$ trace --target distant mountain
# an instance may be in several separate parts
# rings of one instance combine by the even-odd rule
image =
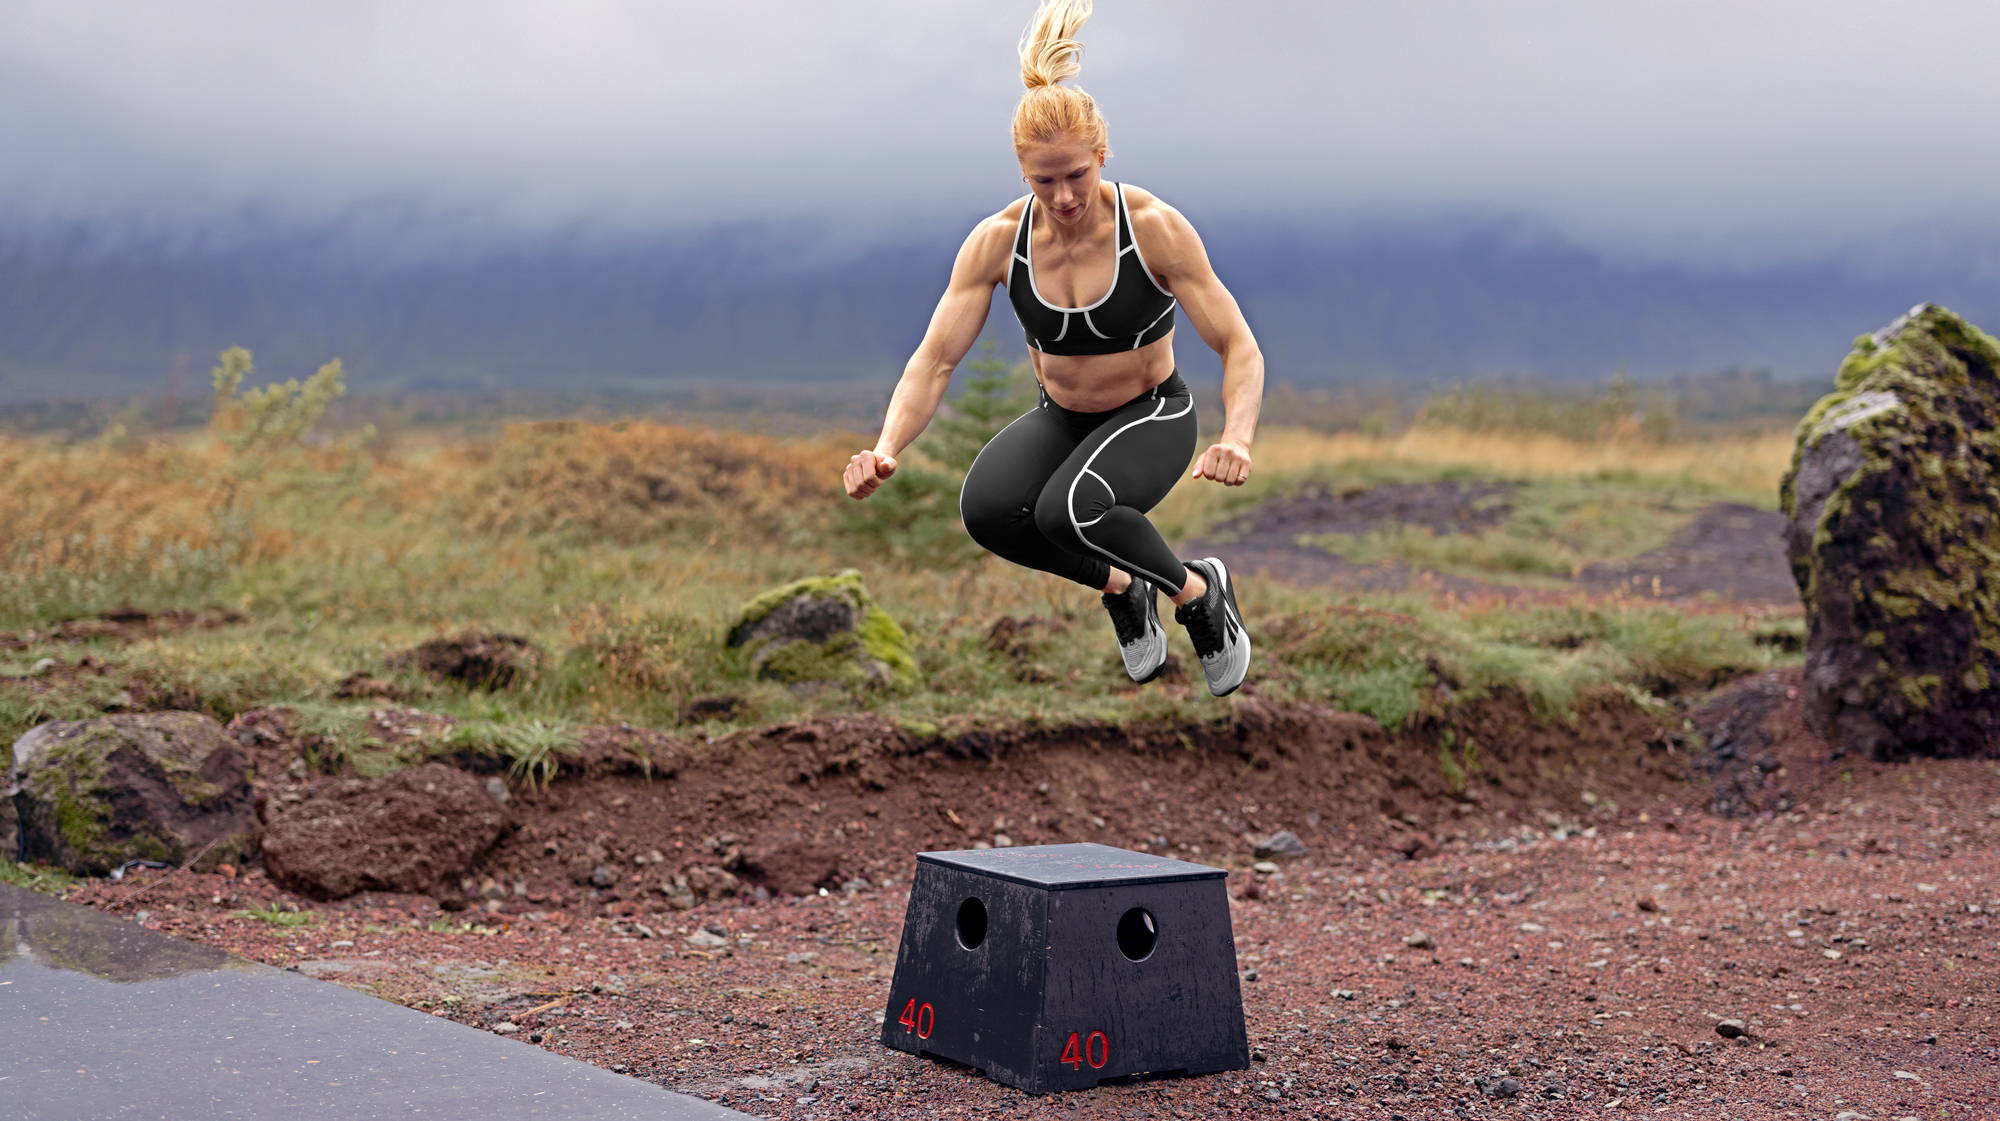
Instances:
[[[624,244],[552,234],[484,249],[467,237],[438,238],[420,248],[357,218],[295,229],[279,225],[143,235],[89,224],[0,226],[0,401],[158,393],[170,382],[198,394],[217,350],[236,343],[254,349],[262,376],[301,376],[329,357],[343,357],[356,387],[417,389],[644,384],[666,379],[892,377],[918,341],[961,235],[933,230],[908,243],[840,248],[836,233],[802,224],[720,229]],[[1303,384],[1372,380],[1446,380],[1525,372],[1564,381],[1754,366],[1785,376],[1829,377],[1852,339],[1921,300],[1943,302],[1992,330],[2000,321],[2000,287],[1971,267],[1864,269],[1840,264],[1722,272],[1619,263],[1546,238],[1524,238],[1495,225],[1470,222],[1412,231],[1338,232],[1257,224],[1206,224],[1202,232],[1215,264],[1257,331],[1272,378]],[[1211,379],[1219,366],[1184,319],[1176,356],[1190,373]],[[1009,355],[1021,353],[1020,334],[1001,299],[987,329]]]

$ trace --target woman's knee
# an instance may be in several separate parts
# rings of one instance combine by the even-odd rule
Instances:
[[[1079,505],[1084,496],[1077,493],[1079,488],[1072,485],[1070,480],[1058,478],[1050,481],[1039,494],[1033,513],[1034,523],[1041,534],[1050,540],[1072,547],[1079,547],[1086,544],[1081,523],[1089,520],[1096,515],[1081,510]]]

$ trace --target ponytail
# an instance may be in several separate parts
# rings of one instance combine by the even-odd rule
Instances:
[[[1092,97],[1080,89],[1059,84],[1080,74],[1082,45],[1075,37],[1092,12],[1092,0],[1043,0],[1019,43],[1022,81],[1027,89],[1017,106],[1012,133],[1017,153],[1030,143],[1045,142],[1062,135],[1082,143],[1094,151],[1107,149],[1107,126]]]

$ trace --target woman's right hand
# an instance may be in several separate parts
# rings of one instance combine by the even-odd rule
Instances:
[[[857,500],[865,499],[896,471],[897,463],[894,457],[871,450],[860,452],[852,457],[844,472],[843,481],[848,495]]]

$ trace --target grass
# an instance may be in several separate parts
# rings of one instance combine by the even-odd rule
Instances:
[[[78,879],[55,867],[26,863],[0,858],[0,881],[14,886],[49,894],[59,894],[77,883]]]
[[[292,708],[316,768],[372,775],[451,749],[491,752],[521,780],[545,783],[577,746],[578,728],[616,722],[671,729],[692,701],[732,697],[734,714],[686,730],[717,734],[735,727],[867,708],[918,727],[950,721],[1208,719],[1225,709],[1210,698],[1131,688],[1115,658],[1093,593],[985,556],[966,564],[884,557],[878,539],[852,529],[837,475],[858,435],[795,439],[650,423],[527,423],[470,442],[397,431],[339,444],[266,449],[250,464],[213,434],[77,443],[0,437],[0,567],[18,592],[0,600],[0,632],[120,607],[228,607],[249,616],[246,624],[119,643],[27,644],[0,662],[0,746],[41,720],[86,717],[128,699],[231,716],[256,707]],[[1409,596],[1352,596],[1253,582],[1242,605],[1259,640],[1258,687],[1270,698],[1335,704],[1398,726],[1423,709],[1513,688],[1557,720],[1593,689],[1679,690],[1784,660],[1786,621],[1636,603],[1438,606]],[[1312,481],[1345,486],[1452,478],[1522,479],[1511,518],[1491,533],[1459,540],[1388,530],[1339,545],[1427,566],[1552,581],[1593,560],[1629,555],[1663,540],[1703,503],[1726,498],[1768,506],[1791,445],[1781,432],[1675,443],[1415,428],[1393,436],[1333,435],[1275,427],[1260,435],[1250,486],[1181,485],[1154,514],[1169,538],[1198,533],[1257,502]],[[897,697],[838,692],[806,696],[747,677],[721,641],[738,607],[775,584],[859,567],[871,592],[917,639],[921,686]],[[431,638],[472,629],[524,635],[545,654],[533,676],[502,692],[473,691],[392,668],[392,655]],[[384,704],[336,698],[335,683],[358,671],[391,681],[415,707],[449,718],[449,729],[414,741],[381,736],[371,715]],[[1002,615],[1031,620],[1019,657],[987,648],[987,633]]]
[[[316,917],[310,912],[285,910],[276,903],[261,909],[240,909],[234,912],[236,916],[260,921],[272,926],[288,928],[300,927],[312,924]]]

